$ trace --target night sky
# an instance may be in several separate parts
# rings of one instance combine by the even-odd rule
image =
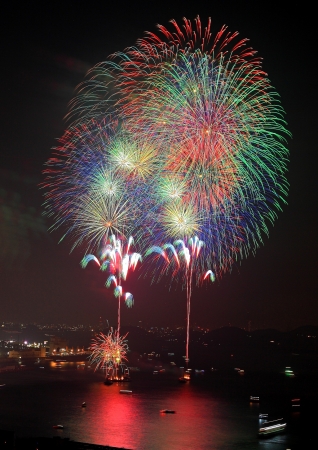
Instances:
[[[244,327],[251,321],[252,328],[275,328],[286,330],[307,324],[318,325],[317,278],[317,138],[316,51],[313,18],[316,14],[311,3],[306,1],[278,9],[279,2],[230,1],[224,2],[171,2],[152,2],[146,1],[116,2],[102,1],[26,2],[22,7],[16,2],[2,8],[1,43],[2,52],[1,77],[0,250],[0,321],[51,323],[97,323],[100,316],[116,326],[117,302],[110,291],[103,287],[104,279],[97,269],[82,270],[79,264],[83,255],[81,251],[70,253],[70,241],[59,245],[60,233],[47,231],[51,223],[42,213],[43,196],[39,188],[44,164],[66,125],[63,119],[76,87],[90,67],[107,58],[109,54],[134,44],[144,31],[155,31],[157,22],[166,26],[172,17],[180,23],[183,17],[193,19],[199,14],[204,24],[210,15],[215,33],[225,23],[233,33],[236,29],[264,59],[263,67],[281,97],[282,104],[287,113],[288,128],[294,137],[286,144],[290,151],[289,175],[290,189],[288,202],[255,257],[251,256],[213,285],[195,291],[192,302],[191,323],[212,328],[230,325]],[[167,286],[150,285],[149,281],[138,279],[137,275],[131,277],[127,285],[135,298],[135,307],[130,310],[123,307],[122,324],[164,326],[185,325],[185,294],[180,289],[169,291]]]

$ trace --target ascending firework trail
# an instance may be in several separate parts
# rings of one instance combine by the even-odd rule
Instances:
[[[155,273],[161,268],[162,273],[169,273],[173,277],[179,276],[186,288],[186,362],[188,365],[189,359],[189,342],[190,320],[190,311],[193,279],[197,268],[197,260],[204,243],[195,236],[194,238],[190,238],[188,241],[179,239],[175,241],[173,245],[169,243],[165,244],[161,247],[155,246],[151,247],[146,253],[145,258],[151,255],[155,256],[155,262],[159,262],[155,269]],[[201,278],[206,279],[210,274],[210,279],[213,283],[215,279],[214,273],[209,269]]]
[[[120,337],[120,314],[121,298],[124,297],[126,306],[130,308],[133,306],[134,302],[133,295],[128,292],[124,293],[123,290],[121,281],[127,279],[129,269],[135,270],[137,264],[141,259],[141,255],[138,253],[130,253],[130,247],[134,240],[131,236],[125,246],[122,244],[121,240],[112,235],[103,248],[99,259],[95,256],[91,254],[87,255],[82,259],[81,264],[84,269],[87,266],[88,262],[92,260],[96,262],[102,271],[107,271],[109,275],[105,284],[107,288],[113,284],[115,285],[114,294],[117,299],[118,297],[118,316],[117,333]]]

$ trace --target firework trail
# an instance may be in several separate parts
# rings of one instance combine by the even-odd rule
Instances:
[[[122,241],[113,235],[110,241],[103,250],[102,257],[104,261],[101,267],[102,270],[108,270],[112,273],[106,281],[106,287],[110,287],[113,283],[115,286],[114,293],[115,297],[118,297],[118,321],[117,332],[120,333],[120,301],[123,294],[121,283],[122,280],[126,281],[130,269],[134,270],[139,260],[141,262],[141,255],[138,253],[131,253],[130,248],[133,243],[133,237],[129,238],[125,245],[122,244]],[[127,292],[124,296],[126,305],[129,307],[133,307],[134,300],[132,294]]]
[[[128,308],[132,307],[134,303],[134,298],[132,294],[128,292],[123,292],[122,284],[122,280],[125,281],[130,270],[134,270],[141,259],[141,255],[138,253],[129,251],[134,241],[132,237],[129,238],[127,242],[123,244],[121,239],[117,239],[115,235],[111,235],[109,239],[105,240],[104,246],[102,248],[99,258],[91,254],[85,255],[81,262],[82,268],[86,268],[90,261],[95,261],[102,271],[107,271],[109,275],[105,284],[106,287],[114,286],[114,295],[118,300],[118,315],[117,334],[120,335],[120,318],[121,298],[123,297]]]
[[[163,269],[162,273],[171,273],[172,277],[174,277],[180,273],[186,288],[186,318],[186,362],[188,365],[189,359],[189,341],[190,319],[190,311],[192,291],[192,286],[193,278],[197,268],[197,263],[199,255],[205,243],[195,236],[187,241],[179,239],[174,242],[173,244],[169,243],[164,244],[162,247],[156,246],[151,247],[145,254],[145,258],[149,256],[162,259],[163,265]],[[205,280],[210,274],[210,279],[213,283],[215,280],[215,276],[212,270],[208,270],[203,277]],[[158,269],[158,265],[156,263],[156,270]]]

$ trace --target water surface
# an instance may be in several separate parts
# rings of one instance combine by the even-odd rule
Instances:
[[[218,449],[243,449],[247,450],[264,449],[274,449],[281,450],[301,448],[306,439],[310,439],[310,428],[306,428],[300,419],[300,413],[290,413],[288,417],[289,426],[286,433],[260,441],[257,435],[259,423],[258,414],[264,411],[261,404],[251,404],[244,390],[244,381],[240,392],[240,381],[236,381],[232,387],[221,389],[211,381],[200,382],[196,380],[183,384],[173,377],[140,373],[132,374],[132,382],[123,384],[104,385],[102,374],[95,373],[90,370],[77,370],[76,366],[64,365],[58,370],[47,367],[43,370],[38,367],[22,372],[0,374],[0,384],[5,383],[0,389],[0,429],[15,431],[18,437],[33,436],[51,437],[56,435],[78,441],[129,449],[178,450],[187,448],[199,450]],[[278,407],[267,405],[272,415],[281,413]],[[174,409],[176,414],[161,414],[160,409]],[[134,392],[130,395],[120,393],[120,389],[130,389]],[[56,430],[51,427],[57,424],[63,424],[64,430]],[[81,407],[83,400],[87,405],[86,409]]]

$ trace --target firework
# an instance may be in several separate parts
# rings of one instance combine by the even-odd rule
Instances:
[[[203,33],[199,18],[194,26],[185,18],[184,31],[172,20],[174,32],[170,32],[163,26],[158,27],[164,38],[151,34],[139,41],[136,48],[128,50],[129,57],[123,63],[125,74],[121,83],[127,94],[125,108],[126,117],[130,117],[129,125],[132,129],[156,136],[157,147],[165,149],[165,168],[168,173],[176,173],[183,181],[181,203],[178,207],[181,211],[190,204],[195,225],[193,232],[199,232],[210,254],[217,241],[223,241],[222,233],[211,233],[211,225],[223,223],[235,241],[235,245],[223,245],[222,252],[228,252],[227,261],[254,250],[262,240],[261,235],[267,232],[267,223],[273,221],[273,209],[279,209],[289,187],[284,176],[288,153],[283,144],[283,134],[288,135],[283,118],[284,113],[279,103],[276,93],[271,86],[254,51],[246,46],[246,40],[236,41],[237,33],[229,34],[224,27],[213,40],[210,31],[210,22]],[[176,209],[174,204],[168,207],[168,219],[163,222],[167,237],[177,235],[172,214]],[[220,257],[214,263],[219,274],[229,268]],[[180,229],[178,234],[185,237],[192,234],[186,228],[183,233]],[[143,64],[147,60],[152,62],[151,66]],[[141,95],[133,96],[136,88]],[[178,216],[177,223],[184,223]]]
[[[115,286],[114,294],[118,299],[118,320],[117,331],[120,332],[120,301],[123,294],[123,290],[121,284],[121,280],[127,280],[128,272],[131,267],[132,271],[136,268],[137,262],[141,260],[141,255],[137,253],[130,253],[130,249],[133,242],[133,237],[129,238],[125,245],[123,245],[122,241],[113,235],[110,240],[105,246],[102,252],[102,258],[107,260],[101,265],[102,270],[108,269],[111,274],[106,282],[106,287],[110,287],[113,282]],[[134,305],[134,299],[131,293],[126,292],[124,296],[126,306],[130,308]]]
[[[128,292],[123,293],[122,281],[127,279],[129,269],[135,270],[137,264],[141,259],[141,254],[134,252],[135,253],[129,252],[134,241],[132,237],[129,238],[125,244],[123,244],[121,239],[117,239],[115,235],[112,235],[108,238],[104,239],[104,244],[101,250],[99,260],[95,255],[89,254],[85,255],[81,262],[82,268],[86,268],[88,263],[91,261],[95,261],[102,271],[107,271],[109,275],[106,281],[105,286],[108,288],[114,285],[114,294],[115,298],[118,298],[118,316],[117,333],[120,334],[120,316],[121,298],[124,297],[125,303],[128,308],[132,307],[134,303],[134,298],[132,294]]]
[[[73,237],[75,241],[73,247],[77,246],[85,242],[89,248],[99,248],[105,240],[115,233],[125,236],[130,232],[132,219],[135,215],[135,210],[127,197],[122,197],[117,199],[101,197],[99,193],[97,196],[88,195],[82,197],[74,202],[75,211],[73,219],[74,223],[71,228]]]
[[[152,211],[154,202],[149,194],[153,189],[159,172],[158,167],[159,161],[153,147],[130,136],[119,128],[117,122],[99,122],[93,121],[88,124],[71,127],[60,140],[60,146],[55,149],[55,154],[47,163],[48,167],[45,171],[45,180],[41,185],[46,191],[45,209],[46,214],[54,219],[52,230],[61,228],[63,232],[62,240],[67,235],[72,241],[72,249],[78,246],[86,246],[86,252],[96,252],[107,238],[114,234],[127,238],[133,231],[137,241],[142,239],[145,211]]]
[[[131,179],[129,178],[138,179],[144,181],[153,176],[156,171],[156,167],[158,164],[157,152],[155,148],[147,143],[147,140],[139,141],[135,135],[133,140],[127,133],[122,133],[120,137],[113,142],[109,149],[110,157],[110,163],[116,173],[125,179]]]
[[[44,186],[46,190],[46,212],[56,220],[52,228],[66,227],[65,234],[73,238],[73,247],[85,245],[87,255],[105,245],[104,255],[97,259],[101,269],[110,271],[106,284],[114,287],[114,295],[120,300],[124,296],[128,305],[134,303],[132,294],[123,292],[121,282],[139,258],[130,254],[128,242],[126,250],[117,245],[114,234],[124,240],[133,234],[142,252],[150,247],[145,256],[152,256],[158,273],[152,276],[157,281],[164,275],[172,274],[171,280],[181,280],[187,291],[187,360],[188,354],[190,303],[193,281],[214,280],[231,269],[234,263],[256,252],[284,204],[288,193],[286,174],[289,153],[285,146],[286,138],[290,135],[286,128],[285,114],[278,97],[261,65],[261,59],[244,39],[239,39],[237,31],[231,34],[224,25],[213,37],[210,18],[204,28],[198,16],[193,22],[185,18],[182,26],[172,19],[170,29],[159,24],[157,33],[148,33],[132,47],[95,66],[78,89],[78,94],[71,103],[69,117],[72,122],[48,164]]]
[[[91,353],[89,357],[91,364],[95,366],[95,370],[101,369],[105,371],[105,377],[108,378],[110,373],[117,369],[120,364],[127,360],[128,345],[126,339],[127,334],[123,336],[119,336],[119,334],[110,330],[108,334],[100,333],[96,335],[91,344],[90,349]]]
[[[161,247],[155,246],[151,247],[146,253],[144,257],[155,256],[156,262],[156,272],[158,268],[157,260],[162,258],[163,265],[163,269],[161,273],[167,274],[169,273],[175,278],[178,274],[186,288],[186,311],[187,322],[186,329],[186,362],[189,363],[189,341],[190,319],[190,312],[193,276],[197,268],[197,263],[201,250],[204,246],[204,242],[200,240],[197,236],[195,236],[187,241],[179,239],[172,244],[168,242]],[[208,270],[203,277],[205,280],[210,274],[210,279],[213,283],[215,280],[215,276],[212,270]]]
[[[137,45],[114,55],[114,59],[98,64],[90,73],[91,78],[85,82],[85,89],[92,95],[109,92],[109,84],[102,79],[109,80],[109,72],[115,77],[118,95],[117,107],[118,117],[124,118],[126,128],[132,135],[156,148],[161,173],[154,189],[149,189],[153,199],[147,203],[149,214],[143,214],[143,223],[153,232],[148,235],[160,242],[180,236],[186,238],[197,233],[206,244],[202,256],[219,276],[231,268],[233,262],[256,251],[285,200],[288,190],[288,184],[285,177],[288,152],[284,145],[285,137],[289,136],[278,96],[261,66],[261,59],[252,48],[247,46],[247,39],[239,39],[237,32],[230,33],[225,25],[213,37],[210,18],[205,28],[198,16],[193,23],[185,18],[182,26],[171,20],[171,30],[161,25],[157,34],[148,32],[144,38],[137,41]],[[82,109],[91,115],[92,103],[82,100]]]

